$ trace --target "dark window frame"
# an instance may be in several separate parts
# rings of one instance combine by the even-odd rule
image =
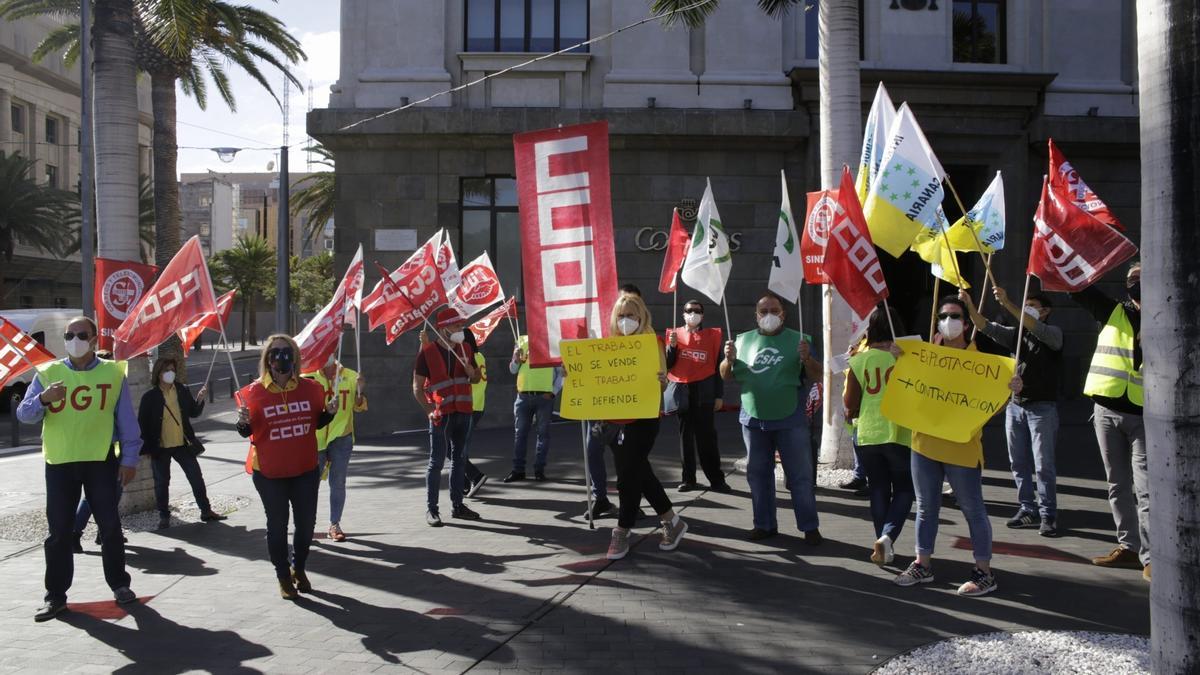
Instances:
[[[464,5],[463,36],[463,51],[479,53],[553,53],[570,46],[562,44],[561,25],[561,8],[562,0],[554,0],[554,48],[547,52],[531,52],[530,47],[531,40],[532,0],[524,0],[523,50],[519,52],[500,50],[501,38],[500,32],[502,23],[501,12],[502,0],[494,0],[492,49],[475,51],[470,48],[470,37],[469,33],[471,0],[465,0]],[[592,0],[586,0],[585,15],[586,19],[585,40],[591,37],[590,11]],[[586,45],[570,53],[587,53],[590,49]]]
[[[55,165],[45,164],[45,174],[47,181],[47,185],[54,188],[59,188],[58,181],[58,167]]]
[[[501,263],[498,255],[499,251],[497,213],[519,213],[519,205],[501,206],[496,205],[496,183],[498,179],[515,180],[515,176],[503,174],[485,174],[481,176],[459,176],[460,186],[458,203],[459,207],[459,238],[457,250],[465,253],[464,242],[465,227],[463,214],[467,212],[489,212],[489,226],[487,250],[492,259],[493,265],[499,267]],[[488,187],[488,205],[465,205],[463,186],[468,181],[479,181],[486,180]],[[523,300],[523,278],[518,281],[517,289],[506,289],[506,294]]]
[[[952,46],[952,58],[954,63],[981,63],[1003,65],[1007,65],[1007,0],[953,0],[951,4],[952,30],[951,34]],[[971,13],[968,19],[972,20],[979,16],[979,5],[995,6],[997,10],[997,19],[995,41],[995,60],[983,60],[980,55],[979,35],[977,29],[972,35],[964,37],[969,47],[970,54],[968,60],[958,60],[954,48],[957,42],[957,37],[954,33],[953,26],[953,17],[959,12],[959,5],[970,4]]]
[[[11,125],[11,131],[17,133],[25,134],[25,117],[25,107],[16,103],[10,105]]]
[[[46,143],[51,144],[58,144],[59,132],[59,120],[52,116],[47,115],[45,118],[44,129],[44,134]]]

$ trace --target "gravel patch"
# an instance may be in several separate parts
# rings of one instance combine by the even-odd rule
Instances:
[[[1031,673],[1044,673],[1086,675],[1150,674],[1150,641],[1148,637],[1122,634],[1075,631],[1029,631],[1016,633],[998,632],[950,639],[927,645],[889,660],[873,672],[879,675],[986,673],[990,675],[1023,675]]]
[[[34,509],[0,517],[0,540],[27,542],[41,542],[47,537],[48,531],[44,509]],[[200,511],[190,496],[170,502],[172,526],[200,522]],[[122,516],[123,530],[136,532],[157,530],[158,512],[154,509]],[[252,501],[246,497],[209,494],[211,506],[215,512],[226,515],[234,511],[246,508]],[[92,541],[96,535],[95,522],[90,520],[84,532],[83,541]]]
[[[854,474],[852,469],[835,469],[818,467],[816,482],[818,487],[829,488],[838,488],[840,484],[853,480]],[[736,472],[745,473],[746,469],[746,458],[742,457],[735,461],[734,468]],[[782,465],[777,463],[775,469],[777,483],[785,483],[785,475]]]

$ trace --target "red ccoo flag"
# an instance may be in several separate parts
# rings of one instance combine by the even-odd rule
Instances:
[[[154,285],[142,298],[114,333],[114,357],[119,360],[144,353],[157,346],[196,317],[205,313],[216,311],[216,300],[206,262],[197,236],[193,236],[180,249],[163,271]]]
[[[690,235],[683,225],[679,215],[678,209],[673,209],[673,216],[666,246],[665,256],[659,283],[659,292],[664,293],[673,293],[677,290],[678,273],[686,258]]]
[[[1049,154],[1049,178],[1050,190],[1057,193],[1100,221],[1115,228],[1120,231],[1124,231],[1124,227],[1101,199],[1091,190],[1071,164],[1066,159],[1051,138],[1048,142]]]
[[[218,298],[216,311],[202,315],[178,331],[179,337],[183,345],[184,354],[189,352],[198,337],[208,328],[219,332],[228,322],[237,290],[231,290]]]
[[[301,352],[300,372],[305,373],[313,372],[324,366],[329,357],[337,350],[343,331],[343,324],[354,325],[354,302],[361,292],[364,276],[361,244],[349,265],[330,302],[318,312],[295,338]]]
[[[511,298],[502,305],[488,314],[478,321],[470,325],[469,329],[474,335],[477,347],[482,347],[495,329],[505,318],[517,318],[517,298]]]
[[[1044,291],[1077,292],[1097,281],[1109,271],[1137,254],[1137,247],[1114,229],[1067,199],[1049,186],[1049,181],[1044,178],[1042,194],[1034,219],[1035,229],[1031,246],[1027,272],[1038,277]]]
[[[37,366],[55,361],[55,356],[12,323],[0,316],[0,388],[4,387],[10,380]]]
[[[823,265],[824,271],[833,285],[859,317],[866,317],[877,304],[888,296],[888,291],[877,254],[873,245],[849,169],[845,165],[837,199],[834,204]]]

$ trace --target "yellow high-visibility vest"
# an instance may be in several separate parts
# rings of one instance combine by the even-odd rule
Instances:
[[[1143,406],[1143,385],[1142,366],[1134,369],[1135,332],[1123,306],[1119,303],[1114,309],[1098,338],[1097,346],[1091,361],[1084,388],[1084,395],[1120,398],[1127,394],[1130,401],[1139,406]]]
[[[527,361],[520,365],[517,375],[517,392],[553,392],[554,367],[530,368]],[[528,356],[528,336],[521,335],[518,344],[521,350]]]
[[[52,382],[61,381],[66,388],[66,398],[56,403],[45,406],[42,434],[44,459],[49,465],[89,461],[104,461],[113,443],[117,402],[125,375],[125,363],[101,360],[92,370],[76,371],[59,361],[38,368],[40,380],[45,388]]]
[[[487,377],[486,363],[482,354],[476,351],[474,355],[475,362],[480,372],[480,378],[479,382],[472,385],[473,412],[480,412],[484,410],[486,397]]]

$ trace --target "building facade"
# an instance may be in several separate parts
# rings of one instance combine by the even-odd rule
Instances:
[[[204,253],[208,255],[233,248],[235,218],[240,218],[241,207],[234,205],[234,185],[214,175],[196,180],[180,180],[181,227],[181,240],[185,241],[194,236],[199,236]]]
[[[444,92],[544,54],[619,30],[649,15],[648,0],[382,0],[342,4],[340,80],[333,86],[329,107],[309,113],[308,132],[336,154],[338,202],[335,250],[342,270],[360,242],[367,256],[394,268],[410,253],[396,242],[420,242],[442,227],[449,232],[462,260],[489,250],[508,294],[521,297],[521,262],[512,147],[513,133],[602,119],[610,124],[613,209],[619,280],[640,285],[660,327],[678,324],[670,297],[655,292],[672,207],[693,208],[709,178],[726,229],[737,236],[727,297],[735,332],[752,327],[752,304],[765,288],[781,200],[779,172],[785,170],[792,201],[799,212],[804,192],[819,189],[817,2],[776,21],[749,2],[724,2],[703,28],[692,30],[650,22],[452,93]],[[862,0],[860,7],[863,117],[879,82],[885,82],[895,103],[908,101],[968,208],[1000,169],[1007,187],[1008,245],[992,262],[997,279],[1014,295],[1021,290],[1033,212],[1047,160],[1046,141],[1051,136],[1137,239],[1139,198],[1136,58],[1133,0]],[[897,261],[882,254],[892,296],[913,333],[926,331],[933,290],[927,266],[910,253]],[[389,348],[378,333],[363,336],[363,366],[391,381],[406,382],[416,347],[416,336],[405,336]],[[1095,331],[1081,312],[1065,309],[1056,318],[1068,331],[1065,390],[1077,395]],[[420,427],[420,413],[404,396],[374,406],[361,422],[368,433]],[[487,423],[510,420],[512,383],[498,376],[489,388]],[[494,373],[504,373],[512,340],[498,333],[485,349]],[[818,289],[807,288],[801,302],[805,326],[819,325]],[[982,262],[965,255],[960,257],[969,279],[982,279]],[[412,102],[418,105],[355,126],[351,124]],[[959,208],[948,197],[945,211],[955,219]],[[682,287],[680,301],[695,294]]]

